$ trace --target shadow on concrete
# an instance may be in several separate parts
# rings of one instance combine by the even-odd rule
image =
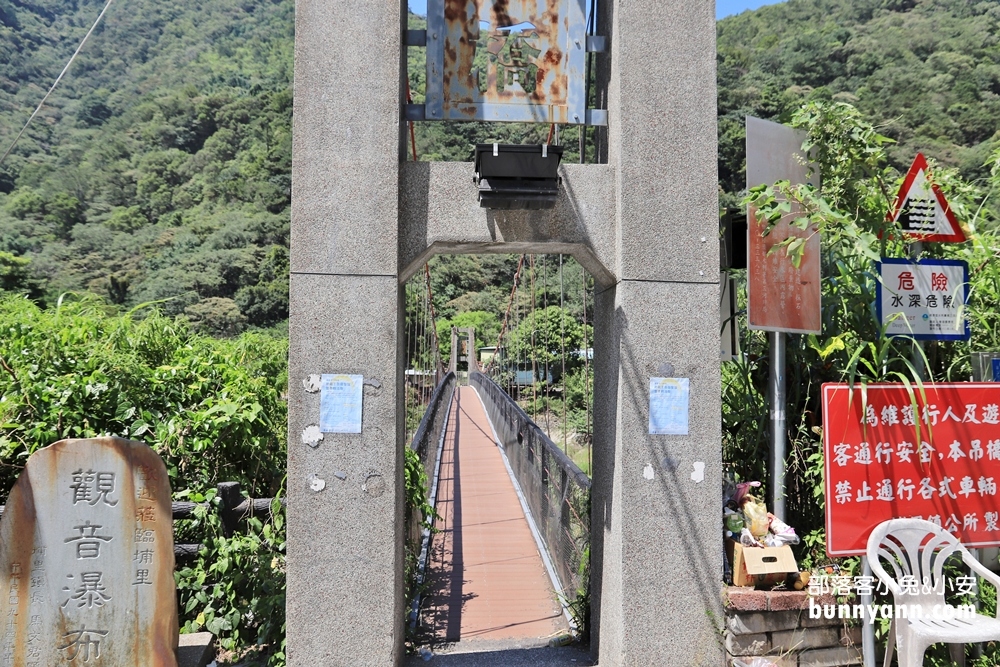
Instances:
[[[450,525],[434,534],[434,557],[432,562],[451,565],[439,570],[430,578],[428,608],[424,613],[424,629],[430,636],[426,638],[435,644],[439,642],[458,642],[461,638],[461,625],[463,606],[473,595],[464,593],[464,574],[460,459],[458,444],[462,426],[456,417],[453,440],[451,466],[452,495],[451,500]],[[456,392],[456,408],[462,412],[460,393]],[[450,536],[451,552],[446,551]]]
[[[419,655],[410,656],[403,662],[406,667],[428,666],[453,667],[577,667],[594,665],[586,649],[574,646],[555,648],[546,647],[497,650],[488,650],[472,653],[435,653],[427,662]]]

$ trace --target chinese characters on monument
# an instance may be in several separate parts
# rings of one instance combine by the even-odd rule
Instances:
[[[912,396],[902,384],[867,385],[863,394],[861,387],[827,383],[823,387],[824,449],[825,461],[827,552],[832,556],[863,554],[869,533],[876,525],[891,518],[922,517],[955,534],[968,547],[1000,545],[1000,504],[996,486],[1000,480],[1000,385],[993,383],[958,383],[954,384],[925,384],[922,391],[914,386]]]
[[[177,617],[173,576],[174,565],[170,492],[166,469],[158,455],[142,443],[113,438],[60,441],[33,454],[10,494],[0,527],[0,582],[7,593],[0,600],[0,617],[4,622],[0,646],[0,665],[18,667],[149,665],[155,667],[176,667]]]

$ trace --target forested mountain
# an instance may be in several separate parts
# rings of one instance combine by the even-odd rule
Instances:
[[[91,290],[123,306],[173,297],[160,306],[168,314],[186,312],[196,323],[213,332],[235,331],[248,323],[266,326],[286,318],[287,292],[293,3],[264,0],[216,0],[194,3],[164,3],[147,0],[122,0],[112,6],[63,81],[0,170],[0,254],[0,276],[49,297],[67,290]],[[4,151],[101,10],[103,4],[87,0],[0,0],[0,141]],[[29,267],[17,266],[13,256],[30,258]]]
[[[159,299],[166,314],[185,314],[206,331],[225,334],[249,326],[270,327],[286,318],[287,298],[293,3],[289,0],[207,0],[197,3],[159,3],[148,0],[116,0],[70,71],[0,170],[0,289],[18,289],[49,300],[66,290],[90,290],[126,307]],[[855,104],[898,144],[889,149],[895,165],[905,168],[917,149],[974,177],[980,174],[990,140],[1000,125],[1000,0],[790,0],[718,22],[720,184],[727,204],[743,186],[743,115],[785,120],[806,99],[831,98]],[[0,151],[6,148],[104,5],[93,0],[0,0]],[[544,142],[548,127],[473,123],[418,123],[418,160],[469,159],[473,142]],[[423,50],[408,49],[413,98],[420,102],[423,85]],[[561,128],[567,161],[578,161],[576,128]],[[421,27],[423,19],[410,15],[411,28]]]
[[[719,169],[722,188],[733,193],[743,188],[743,117],[747,114],[784,121],[806,100],[819,98],[845,101],[859,108],[883,133],[899,142],[888,150],[894,165],[905,170],[918,150],[936,158],[943,164],[959,167],[967,178],[981,176],[988,152],[988,142],[1000,127],[1000,3],[996,0],[791,0],[721,20],[718,24]]]

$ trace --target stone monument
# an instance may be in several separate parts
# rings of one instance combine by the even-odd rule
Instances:
[[[0,527],[0,665],[7,667],[53,667],[57,665],[175,667],[178,636],[170,489],[166,469],[158,455],[145,444],[117,438],[62,440],[32,454],[9,496]]]

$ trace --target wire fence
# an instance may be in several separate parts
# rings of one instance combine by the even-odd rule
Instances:
[[[570,601],[587,592],[589,582],[590,508],[590,479],[559,449],[502,388],[482,372],[472,372],[469,380],[479,391],[550,557],[560,582],[563,597]]]

